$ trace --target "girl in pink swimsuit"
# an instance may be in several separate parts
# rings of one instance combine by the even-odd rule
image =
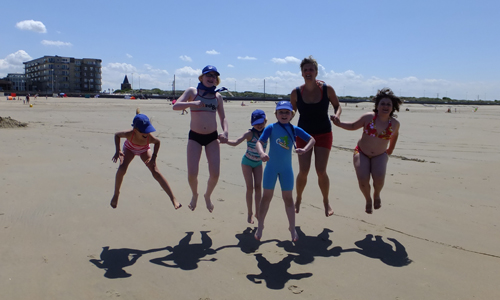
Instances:
[[[110,204],[113,208],[117,207],[120,191],[124,176],[130,163],[136,155],[144,162],[154,177],[170,198],[176,210],[182,206],[175,198],[167,181],[160,172],[156,164],[156,159],[160,146],[160,140],[153,136],[152,132],[156,131],[147,116],[139,113],[139,109],[137,109],[135,118],[133,119],[132,130],[117,132],[114,137],[116,150],[115,154],[111,160],[116,163],[119,159],[120,163],[116,174],[114,194]],[[123,152],[120,148],[120,141],[121,137],[126,139],[123,145]],[[150,144],[154,144],[154,150],[151,154]]]
[[[338,117],[331,116],[331,119],[335,125],[347,130],[355,130],[363,128],[362,136],[355,149],[353,157],[353,162],[357,177],[360,189],[366,199],[365,212],[371,214],[373,210],[381,208],[381,201],[380,194],[384,184],[387,164],[389,155],[391,155],[395,147],[398,138],[400,123],[395,119],[394,112],[399,110],[399,106],[403,103],[390,89],[385,88],[378,91],[377,95],[372,99],[375,103],[375,109],[371,112],[365,114],[355,121],[350,123],[340,121]],[[373,180],[373,205],[371,195],[370,176]]]

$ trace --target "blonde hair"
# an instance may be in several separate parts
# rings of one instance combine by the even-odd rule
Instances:
[[[216,84],[215,84],[216,86],[220,84],[220,77],[218,76],[216,76]],[[206,74],[201,74],[198,78],[201,83],[202,81],[202,77]]]

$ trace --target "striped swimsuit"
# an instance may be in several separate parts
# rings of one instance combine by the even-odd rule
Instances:
[[[140,155],[146,152],[150,149],[149,142],[149,136],[148,136],[146,145],[137,145],[132,142],[135,132],[133,132],[132,135],[129,140],[125,140],[123,147],[125,149],[127,149],[136,155]]]

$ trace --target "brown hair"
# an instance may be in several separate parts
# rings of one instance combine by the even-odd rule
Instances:
[[[373,111],[378,114],[378,110],[377,108],[379,104],[382,99],[387,98],[391,100],[393,108],[390,114],[392,118],[394,114],[394,110],[399,112],[399,106],[403,103],[401,99],[395,95],[391,89],[387,87],[377,91],[376,97],[375,95],[372,100],[373,101],[375,102],[375,107]]]
[[[317,72],[318,70],[318,64],[316,60],[311,55],[307,58],[304,58],[301,63],[300,66],[301,70],[302,70],[304,65],[308,64],[312,64],[315,68]]]

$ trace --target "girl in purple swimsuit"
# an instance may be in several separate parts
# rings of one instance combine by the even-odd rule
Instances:
[[[211,198],[212,193],[218,181],[220,170],[220,153],[219,140],[226,143],[228,135],[228,124],[225,115],[222,96],[215,88],[220,82],[219,73],[214,66],[208,65],[202,70],[202,74],[198,77],[200,82],[196,88],[192,87],[188,88],[177,100],[173,107],[174,110],[182,110],[190,108],[191,112],[191,117],[189,137],[187,147],[187,158],[188,180],[192,193],[192,199],[188,207],[194,211],[197,205],[198,197],[198,180],[199,164],[202,151],[204,146],[208,163],[209,173],[209,177],[206,190],[204,197],[207,209],[212,212],[214,208]],[[216,114],[218,114],[223,132],[224,133],[218,134],[217,129],[217,125]]]
[[[389,155],[391,155],[396,145],[399,132],[400,124],[395,118],[394,112],[399,110],[399,106],[403,103],[388,87],[378,91],[377,95],[372,99],[375,103],[375,109],[371,112],[365,114],[355,121],[350,123],[346,122],[341,122],[338,117],[331,116],[331,119],[335,125],[347,130],[355,130],[363,128],[363,133],[354,151],[353,162],[357,177],[360,189],[366,199],[365,212],[371,214],[373,210],[381,208],[381,201],[380,194],[384,184],[387,164]],[[373,180],[373,206],[370,190],[370,176]]]

